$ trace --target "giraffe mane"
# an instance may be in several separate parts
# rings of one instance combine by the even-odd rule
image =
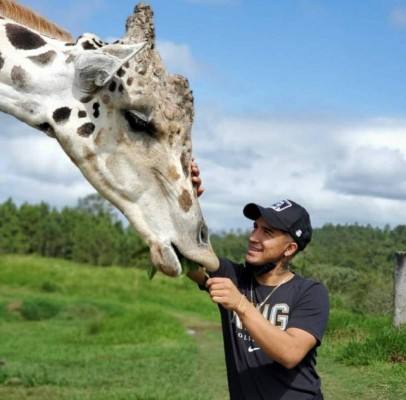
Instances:
[[[67,31],[61,28],[54,23],[41,16],[29,8],[20,4],[13,0],[0,0],[0,15],[11,19],[27,27],[34,29],[39,32],[55,39],[65,40],[70,42],[74,41],[72,35]]]

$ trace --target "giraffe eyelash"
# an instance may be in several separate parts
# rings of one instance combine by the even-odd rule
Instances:
[[[128,110],[124,112],[124,116],[128,123],[130,127],[134,132],[138,132],[138,133],[142,132],[147,134],[151,136],[154,136],[156,132],[155,126],[147,120],[145,116],[136,111],[130,110],[132,111]]]

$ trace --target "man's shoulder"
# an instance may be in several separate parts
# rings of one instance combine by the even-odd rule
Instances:
[[[295,274],[295,276],[293,282],[292,282],[296,288],[298,290],[302,293],[309,291],[316,292],[322,294],[326,294],[327,296],[327,290],[323,283],[314,279],[306,278],[298,274]]]
[[[301,275],[297,273],[295,273],[294,280],[297,284],[303,285],[309,287],[315,285],[324,285],[319,281],[317,280],[312,278],[308,278]]]

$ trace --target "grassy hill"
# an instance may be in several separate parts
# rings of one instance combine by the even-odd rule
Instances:
[[[173,279],[158,274],[150,281],[145,271],[112,267],[97,268],[56,259],[34,257],[0,256],[0,400],[136,400],[222,400],[228,398],[220,325],[217,307],[185,277]],[[364,317],[333,309],[328,334],[319,354],[319,371],[322,377],[323,389],[327,400],[341,400],[346,398],[386,400],[402,398],[405,394],[404,381],[406,374],[406,330],[392,330],[390,317]]]

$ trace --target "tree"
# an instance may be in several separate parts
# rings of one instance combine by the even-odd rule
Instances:
[[[81,217],[76,220],[74,229],[73,238],[72,258],[74,261],[87,263],[100,266],[105,266],[114,264],[118,258],[119,237],[114,230],[109,216],[105,215],[95,216],[83,211],[78,211]]]
[[[19,214],[19,224],[23,237],[24,245],[23,252],[29,254],[36,253],[41,254],[42,243],[43,241],[41,226],[43,226],[42,221],[46,218],[49,213],[49,208],[48,204],[42,202],[37,205],[32,205],[25,203],[20,207]]]
[[[0,205],[0,254],[6,254],[19,253],[23,252],[23,236],[20,228],[19,219],[19,213],[18,209],[10,197],[7,201]]]

